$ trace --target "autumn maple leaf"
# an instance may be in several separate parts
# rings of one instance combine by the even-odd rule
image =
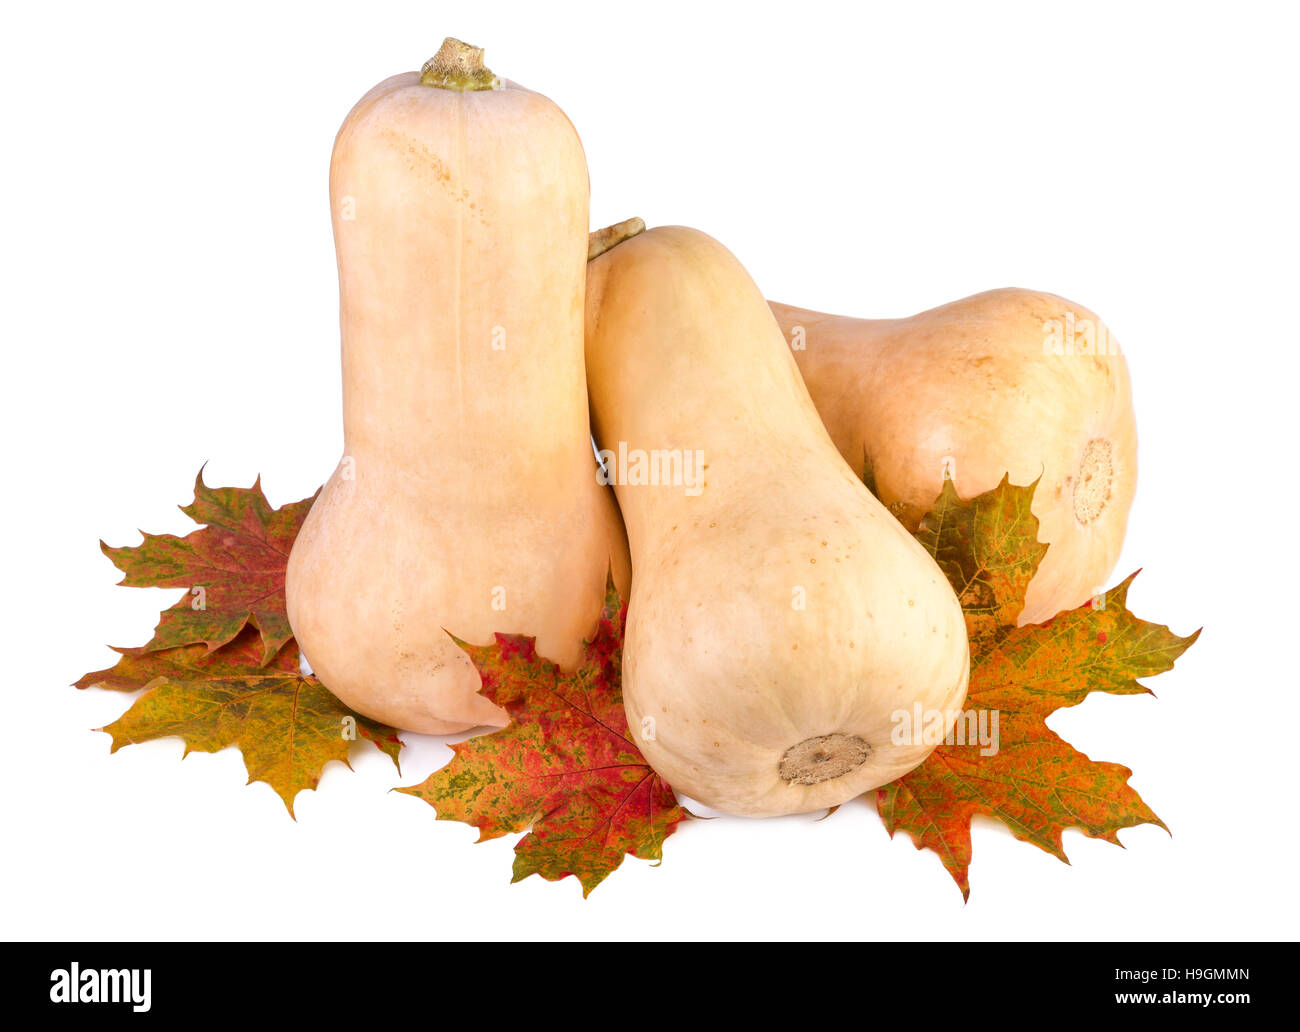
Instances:
[[[1035,485],[1014,486],[1005,477],[998,488],[967,502],[958,497],[950,479],[916,534],[950,579],[965,611],[971,650],[971,669],[966,712],[978,718],[997,716],[997,751],[991,754],[977,741],[943,743],[917,769],[876,791],[877,808],[890,834],[906,830],[918,847],[934,850],[968,899],[972,817],[979,813],[1000,819],[1015,835],[1065,860],[1061,834],[1069,826],[1118,845],[1117,830],[1145,823],[1165,826],[1127,783],[1132,772],[1118,764],[1091,761],[1046,727],[1045,719],[1058,708],[1076,705],[1094,691],[1116,694],[1149,693],[1136,679],[1167,671],[1200,634],[1180,638],[1162,626],[1134,618],[1125,605],[1133,575],[1098,599],[1043,624],[1015,627],[1026,588],[1047,548],[1037,541],[1038,520],[1029,511]]]
[[[127,691],[147,689],[121,718],[100,730],[112,735],[112,753],[126,745],[174,736],[184,740],[186,756],[192,751],[215,752],[228,746],[239,747],[251,781],[265,781],[278,793],[292,816],[294,799],[300,791],[316,788],[324,765],[335,760],[349,766],[350,744],[359,737],[370,741],[397,764],[401,743],[394,729],[351,712],[315,678],[300,673],[298,648],[292,641],[281,648],[268,666],[260,663],[261,646],[257,629],[249,626],[232,641],[211,654],[202,643],[167,649],[119,649],[122,657],[114,667],[84,676],[76,685]]]
[[[439,819],[460,821],[479,828],[481,841],[528,830],[515,847],[514,882],[535,873],[550,881],[573,875],[579,879],[585,896],[623,862],[624,854],[660,861],[664,840],[686,815],[671,790],[643,759],[629,731],[621,697],[621,647],[625,608],[611,582],[596,634],[587,645],[584,663],[570,675],[536,653],[532,637],[497,634],[494,645],[480,647],[458,641],[482,675],[482,694],[508,711],[512,722],[504,729],[453,745],[454,759],[420,785],[399,789],[432,804]]]
[[[324,765],[334,760],[349,765],[350,744],[359,737],[370,741],[396,763],[402,744],[394,729],[350,711],[314,677],[301,674],[299,648],[291,637],[285,609],[284,576],[290,547],[315,497],[272,510],[257,481],[251,489],[206,487],[199,472],[193,503],[182,510],[205,527],[184,537],[145,535],[142,546],[103,549],[126,575],[122,583],[131,586],[199,587],[204,604],[196,606],[188,595],[163,614],[152,641],[139,648],[115,649],[121,657],[113,667],[84,675],[75,686],[144,692],[120,719],[102,729],[112,736],[112,752],[126,745],[169,736],[183,739],[186,753],[239,747],[251,781],[266,781],[279,795],[292,815],[296,794],[316,787]]]
[[[259,629],[262,643],[260,663],[268,663],[291,636],[285,605],[284,583],[288,552],[316,496],[273,510],[262,492],[259,478],[250,489],[206,487],[201,469],[196,479],[194,501],[181,510],[204,527],[183,537],[142,533],[144,540],[139,546],[111,547],[101,542],[101,549],[125,575],[122,586],[184,588],[188,593],[162,615],[152,640],[144,648],[151,651],[202,642],[210,651],[233,641],[250,622]]]

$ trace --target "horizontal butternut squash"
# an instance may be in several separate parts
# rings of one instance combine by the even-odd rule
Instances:
[[[1136,486],[1137,442],[1128,368],[1116,342],[1096,314],[1055,295],[1005,288],[977,295],[903,319],[868,320],[828,315],[777,303],[771,305],[819,412],[841,454],[905,526],[913,530],[939,495],[945,475],[952,475],[957,493],[968,498],[996,487],[1006,473],[1017,485],[1038,481],[1032,509],[1040,522],[1039,539],[1051,545],[1030,585],[1020,623],[1038,623],[1086,601],[1103,586],[1118,559]]]

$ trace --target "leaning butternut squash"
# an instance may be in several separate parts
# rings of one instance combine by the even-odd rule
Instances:
[[[995,488],[1005,474],[1017,485],[1038,481],[1032,509],[1040,522],[1039,538],[1051,545],[1028,590],[1020,623],[1040,622],[1084,602],[1102,587],[1118,559],[1136,483],[1136,432],[1127,365],[1113,338],[1093,313],[1054,295],[1006,288],[977,295],[904,319],[866,320],[832,316],[775,303],[771,307],[787,338],[811,395],[837,447],[858,474],[872,480],[880,499],[912,530],[938,497],[946,473],[964,498]]]
[[[969,658],[962,612],[940,569],[844,463],[821,424],[771,312],[745,270],[721,244],[694,229],[656,228],[617,245],[589,263],[587,288],[586,353],[594,432],[627,527],[633,572],[622,659],[624,706],[646,758],[676,789],[722,811],[759,817],[831,807],[900,775],[923,760],[934,745],[895,734],[897,717],[917,704],[952,723],[965,696]]]
[[[494,77],[482,64],[482,52],[450,39],[424,70],[391,77],[367,93],[346,118],[335,143],[329,178],[340,285],[345,456],[315,504],[291,553],[286,586],[289,621],[304,653],[325,685],[360,713],[414,731],[439,733],[506,722],[505,714],[477,693],[480,676],[448,634],[486,645],[496,631],[534,635],[540,652],[567,667],[576,663],[599,615],[612,550],[619,538],[612,497],[598,485],[590,442],[583,360],[582,313],[588,226],[588,176],[581,143],[564,113],[545,97]]]

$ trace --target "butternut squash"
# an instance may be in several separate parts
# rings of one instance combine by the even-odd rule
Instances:
[[[1039,539],[1051,545],[1029,588],[1020,623],[1038,623],[1086,601],[1101,588],[1117,562],[1136,485],[1137,445],[1128,368],[1115,340],[1094,313],[1059,297],[1020,288],[986,292],[903,319],[866,320],[827,315],[777,303],[771,304],[814,402],[839,450],[857,474],[873,481],[879,498],[911,530],[938,497],[947,471],[960,495],[968,498],[995,487],[1006,473],[1018,485],[1038,481],[1032,509],[1040,522]]]
[[[347,116],[334,144],[329,181],[340,285],[345,454],[306,520],[289,559],[286,588],[289,621],[307,659],[326,686],[356,711],[400,728],[436,734],[507,722],[505,714],[478,693],[480,676],[447,632],[474,643],[489,644],[495,631],[534,635],[540,652],[567,667],[576,663],[599,615],[612,553],[621,536],[611,496],[597,482],[589,434],[582,342],[589,185],[584,153],[574,128],[558,106],[539,94],[491,75],[479,50],[450,39],[423,70],[390,77],[366,94]]]
[[[587,267],[586,358],[595,436],[628,531],[633,573],[622,660],[624,700],[629,721],[649,762],[676,789],[717,809],[754,817],[830,807],[897,777],[922,761],[935,744],[896,735],[898,716],[919,703],[950,727],[964,699],[970,662],[962,613],[940,569],[843,462],[818,417],[771,311],[740,263],[714,239],[690,228],[652,228],[599,255]]]

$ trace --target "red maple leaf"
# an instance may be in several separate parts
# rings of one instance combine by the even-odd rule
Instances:
[[[188,593],[162,615],[152,640],[144,648],[151,651],[202,642],[210,651],[233,641],[250,622],[259,629],[262,643],[261,664],[269,663],[291,635],[285,607],[284,580],[289,550],[316,496],[272,510],[257,480],[250,489],[206,487],[201,469],[196,479],[194,501],[181,510],[204,527],[183,537],[142,533],[144,540],[139,546],[112,547],[101,542],[101,549],[125,575],[122,586],[185,588]]]
[[[400,790],[430,802],[440,819],[461,821],[479,828],[481,841],[528,830],[515,847],[514,882],[534,873],[553,881],[572,874],[581,881],[584,896],[620,865],[625,854],[660,861],[664,840],[686,815],[667,786],[643,759],[628,728],[621,697],[621,645],[625,608],[611,582],[597,632],[587,646],[584,663],[570,675],[536,653],[533,638],[497,634],[495,645],[480,647],[460,642],[482,675],[482,693],[508,711],[512,722],[504,729],[457,744],[453,761],[419,785]]]

